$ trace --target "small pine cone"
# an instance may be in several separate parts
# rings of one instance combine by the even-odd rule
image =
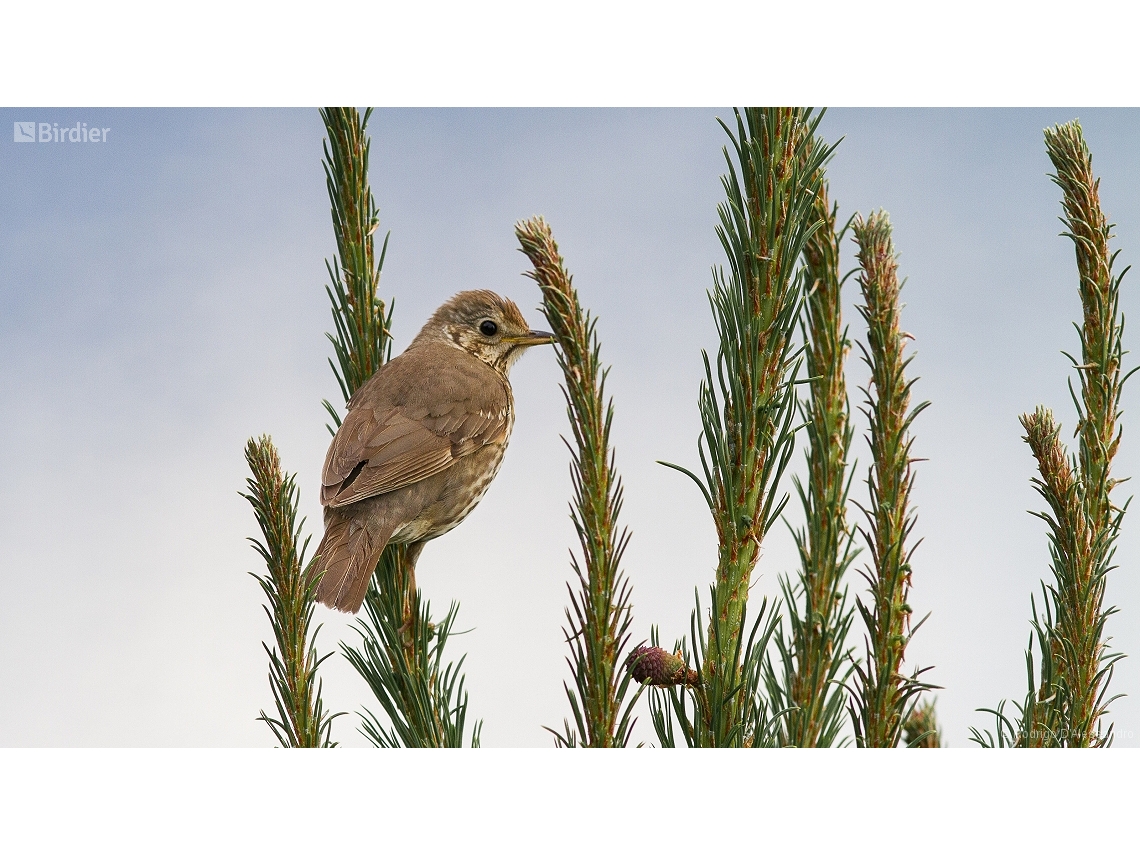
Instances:
[[[647,685],[666,686],[696,686],[699,680],[697,672],[688,668],[681,657],[670,653],[659,647],[649,647],[642,644],[630,653],[626,664],[633,678],[640,683]]]

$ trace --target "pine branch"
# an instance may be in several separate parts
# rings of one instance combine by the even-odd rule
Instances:
[[[1079,121],[1045,129],[1046,149],[1057,174],[1051,177],[1062,190],[1063,221],[1075,249],[1084,322],[1078,328],[1082,359],[1071,359],[1080,379],[1080,398],[1069,388],[1077,408],[1079,451],[1074,461],[1059,440],[1060,426],[1044,406],[1020,418],[1040,474],[1032,482],[1050,509],[1033,513],[1048,523],[1053,584],[1042,584],[1044,614],[1039,616],[1033,602],[1032,634],[1027,657],[1028,693],[1014,720],[1003,714],[1003,704],[993,711],[997,734],[974,731],[974,740],[984,745],[1031,747],[1100,747],[1112,742],[1112,726],[1103,729],[1101,720],[1116,697],[1107,695],[1114,667],[1124,654],[1110,652],[1104,626],[1116,609],[1104,605],[1105,586],[1126,506],[1115,506],[1110,495],[1117,482],[1111,475],[1111,465],[1120,443],[1120,400],[1126,376],[1122,376],[1124,320],[1119,308],[1119,287],[1125,272],[1113,275],[1115,256],[1108,247],[1113,231],[1099,204],[1099,185]],[[1040,662],[1034,673],[1033,640],[1037,640]]]
[[[444,650],[457,616],[458,604],[453,602],[444,620],[438,626],[430,623],[430,603],[420,601],[421,593],[416,589],[412,612],[419,617],[409,628],[401,604],[409,583],[403,575],[403,546],[385,551],[365,599],[365,618],[357,621],[356,629],[362,645],[359,650],[342,643],[342,653],[364,678],[383,708],[388,724],[370,710],[362,713],[362,731],[376,747],[414,747],[463,748],[468,700],[461,671],[464,658],[443,667]],[[470,747],[479,747],[482,722],[476,722],[471,734]]]
[[[856,666],[856,687],[849,709],[859,747],[894,747],[900,742],[904,724],[920,694],[933,687],[918,680],[923,669],[906,678],[901,671],[907,645],[918,625],[911,626],[911,606],[906,602],[911,585],[913,545],[907,545],[916,521],[909,502],[913,482],[910,428],[915,418],[928,406],[926,402],[910,407],[911,382],[904,375],[912,357],[904,357],[905,334],[900,330],[900,285],[889,220],[885,212],[874,213],[866,220],[857,216],[853,223],[861,272],[859,280],[865,305],[858,307],[868,326],[868,346],[859,346],[871,373],[871,387],[865,391],[873,462],[869,477],[870,507],[863,510],[869,527],[861,530],[874,565],[863,574],[870,586],[871,604],[856,601],[867,631],[866,662]]]
[[[1041,686],[1048,689],[1056,719],[1055,731],[1057,744],[1079,748],[1104,744],[1098,724],[1108,705],[1104,691],[1118,655],[1109,655],[1102,640],[1104,621],[1116,610],[1103,608],[1104,587],[1112,556],[1112,546],[1119,527],[1119,513],[1097,520],[1101,497],[1090,495],[1083,477],[1078,482],[1059,438],[1060,426],[1054,423],[1051,411],[1040,407],[1034,414],[1021,417],[1027,439],[1039,467],[1040,478],[1034,480],[1037,491],[1048,503],[1051,512],[1036,514],[1048,523],[1055,584],[1046,587],[1047,620],[1044,627],[1051,655],[1049,682],[1041,681]]]
[[[575,688],[565,686],[575,723],[564,721],[564,733],[551,730],[558,746],[627,747],[633,726],[632,711],[640,692],[626,700],[631,677],[619,669],[631,626],[630,586],[618,565],[630,538],[628,529],[617,530],[623,490],[610,443],[613,401],[605,398],[605,380],[609,369],[602,369],[594,319],[583,309],[547,222],[538,217],[516,224],[516,237],[535,270],[526,274],[537,282],[543,295],[543,311],[557,342],[557,358],[566,380],[563,389],[573,436],[571,469],[575,495],[570,514],[579,538],[585,570],[572,551],[571,562],[580,587],[576,590],[568,585],[571,601],[564,635],[571,648],[570,664]]]
[[[316,677],[317,666],[330,654],[319,658],[314,644],[320,627],[310,630],[315,607],[316,579],[309,576],[302,568],[308,540],[297,550],[302,526],[296,523],[298,497],[294,475],[283,475],[276,449],[268,436],[248,440],[244,454],[253,476],[246,480],[249,492],[240,494],[251,503],[264,540],[249,539],[267,564],[266,575],[251,574],[258,580],[270,604],[264,607],[273,629],[276,646],[263,645],[270,660],[269,679],[279,717],[274,718],[261,711],[259,719],[267,723],[282,746],[301,748],[336,746],[331,740],[331,722],[339,713],[329,715],[324,710],[321,695],[321,684]]]
[[[1120,401],[1125,378],[1122,374],[1124,320],[1119,307],[1119,286],[1126,270],[1113,277],[1114,254],[1108,249],[1113,229],[1100,207],[1099,186],[1079,121],[1045,130],[1046,148],[1056,171],[1054,180],[1062,190],[1067,234],[1073,241],[1080,281],[1083,322],[1080,336],[1082,356],[1078,369],[1081,388],[1081,404],[1078,408],[1079,460],[1082,505],[1087,533],[1088,560],[1071,567],[1079,572],[1074,578],[1060,578],[1054,605],[1059,680],[1066,686],[1071,706],[1066,724],[1071,746],[1099,746],[1111,742],[1111,726],[1102,734],[1099,721],[1113,698],[1106,697],[1114,666],[1123,655],[1108,653],[1103,624],[1117,609],[1104,607],[1104,591],[1125,509],[1112,504],[1111,493],[1117,482],[1111,475],[1111,465],[1120,445]]]
[[[850,345],[842,324],[838,245],[846,228],[836,231],[837,208],[830,207],[824,183],[813,207],[820,226],[808,241],[804,253],[805,320],[801,324],[805,341],[810,397],[801,407],[808,442],[807,457],[808,478],[806,486],[792,477],[805,514],[806,528],[793,532],[801,562],[798,581],[794,586],[785,576],[780,579],[791,632],[776,636],[780,670],[769,660],[764,673],[771,704],[789,709],[776,731],[778,744],[799,747],[827,747],[836,744],[845,718],[845,686],[853,667],[846,641],[854,610],[847,603],[843,577],[858,551],[846,519],[846,504],[852,476],[846,472],[852,434],[845,380],[845,361]]]
[[[463,691],[462,660],[440,671],[443,652],[459,606],[453,603],[446,619],[436,626],[431,622],[430,603],[423,599],[415,581],[414,563],[406,560],[406,546],[392,544],[385,549],[366,594],[365,618],[356,625],[364,648],[357,650],[342,644],[342,652],[366,680],[392,722],[388,729],[372,711],[363,712],[363,731],[377,746],[461,746],[467,707],[467,693]],[[326,287],[332,306],[335,334],[328,334],[337,362],[330,361],[346,404],[355,392],[391,356],[391,311],[377,295],[388,240],[386,236],[378,259],[375,255],[373,237],[379,226],[379,214],[368,181],[369,138],[366,130],[371,109],[362,118],[354,108],[327,108],[320,111],[327,131],[324,165],[339,258],[327,264],[332,284]],[[342,421],[335,407],[326,400],[324,406],[338,427]],[[478,745],[481,723],[474,724],[471,745]]]
[[[371,109],[361,118],[355,108],[325,108],[320,111],[327,131],[323,162],[338,253],[338,258],[326,263],[331,282],[326,287],[332,306],[335,334],[326,334],[333,346],[337,362],[330,364],[346,401],[391,355],[390,323],[391,309],[386,315],[384,302],[378,298],[378,287],[389,236],[385,236],[380,258],[375,257],[374,234],[379,227],[379,214],[368,182],[369,140],[366,130]],[[324,405],[339,428],[340,419],[334,407],[326,400]]]
[[[674,713],[681,717],[683,735],[690,745],[722,746],[767,744],[770,734],[768,710],[760,694],[763,648],[775,627],[776,611],[762,604],[747,645],[744,640],[749,589],[763,538],[787,504],[777,488],[794,450],[795,382],[801,356],[791,346],[803,294],[794,271],[810,237],[820,225],[813,208],[820,189],[821,169],[833,150],[814,138],[820,117],[809,110],[786,108],[736,110],[736,131],[723,124],[732,146],[724,151],[729,172],[721,179],[728,199],[720,205],[717,232],[729,260],[729,270],[714,269],[714,286],[709,296],[721,344],[714,364],[704,353],[705,378],[698,397],[703,426],[699,448],[704,480],[689,473],[700,485],[715,522],[720,549],[707,632],[698,633],[695,615],[691,642],[702,684],[694,693],[695,713],[691,719],[677,706],[678,690],[672,689],[671,707],[656,706],[655,723]]]

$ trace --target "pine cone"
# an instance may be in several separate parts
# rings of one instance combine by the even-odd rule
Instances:
[[[662,648],[641,645],[632,651],[627,660],[626,665],[634,680],[645,685],[666,686],[696,686],[699,681],[697,672],[688,668],[680,656],[669,653]]]

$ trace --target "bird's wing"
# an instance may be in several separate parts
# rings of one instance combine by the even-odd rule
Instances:
[[[359,391],[327,454],[322,481],[322,505],[337,507],[402,488],[449,468],[456,460],[487,445],[505,441],[509,423],[509,397],[497,373],[470,355],[443,345],[434,359],[397,357],[382,368]]]

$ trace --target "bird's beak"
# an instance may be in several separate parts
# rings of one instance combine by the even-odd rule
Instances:
[[[537,330],[529,330],[527,334],[510,338],[510,342],[526,347],[553,343],[556,340],[554,334],[550,332]]]

